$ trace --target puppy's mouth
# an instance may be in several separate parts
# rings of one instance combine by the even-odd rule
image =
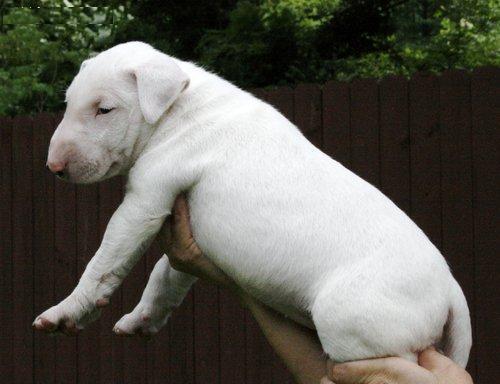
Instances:
[[[56,172],[56,177],[61,180],[68,181],[68,175],[66,171],[66,173],[61,171],[60,172]]]
[[[56,177],[63,181],[72,183],[83,184],[89,184],[110,178],[120,173],[121,164],[118,160],[111,161],[109,167],[106,166],[107,161],[104,162],[95,160],[86,159],[69,163],[67,167],[64,171],[56,173]]]
[[[83,162],[74,162],[69,164],[62,174],[56,174],[57,177],[62,180],[67,182],[83,184],[91,183],[95,181],[99,178],[100,165],[98,162],[88,161]]]

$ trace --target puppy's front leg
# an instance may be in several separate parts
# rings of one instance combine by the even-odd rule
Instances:
[[[170,196],[163,194],[161,199],[132,191],[127,193],[124,200],[112,217],[107,227],[101,246],[87,266],[77,286],[71,294],[59,304],[49,309],[36,318],[34,325],[37,329],[49,332],[61,330],[67,333],[74,333],[96,319],[100,313],[99,308],[107,305],[110,297],[138,260],[161,227],[173,203],[174,195]]]

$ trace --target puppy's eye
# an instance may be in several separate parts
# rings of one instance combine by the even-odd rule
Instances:
[[[106,114],[112,111],[115,108],[98,108],[97,115],[104,114]]]

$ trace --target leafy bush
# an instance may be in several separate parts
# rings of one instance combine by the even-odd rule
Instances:
[[[81,62],[95,50],[105,46],[112,40],[112,31],[126,18],[122,9],[100,8],[83,6],[81,1],[73,1],[70,8],[67,1],[44,1],[39,2],[39,7],[11,7],[2,19],[2,34],[0,34],[0,115],[34,113],[45,110],[57,110],[62,108],[65,89],[77,71]]]

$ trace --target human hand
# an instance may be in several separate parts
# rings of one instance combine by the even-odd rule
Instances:
[[[422,352],[419,356],[418,365],[404,359],[396,357],[383,358],[351,362],[340,364],[328,364],[327,374],[329,378],[323,378],[321,384],[398,384],[473,384],[471,376],[462,368],[449,359],[432,348]]]

